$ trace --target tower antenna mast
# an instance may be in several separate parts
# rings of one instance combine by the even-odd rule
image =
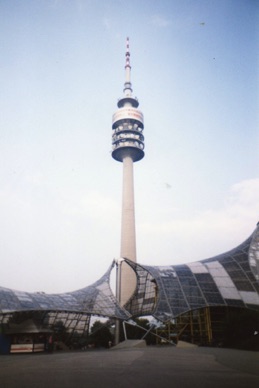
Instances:
[[[129,39],[127,36],[126,45],[126,51],[125,56],[126,60],[125,67],[125,77],[124,90],[124,94],[127,95],[131,96],[132,91],[131,78],[131,73],[130,56],[129,43]]]

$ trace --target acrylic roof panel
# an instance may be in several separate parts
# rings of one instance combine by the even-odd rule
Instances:
[[[150,310],[145,313],[150,314],[163,321],[174,318],[183,313],[196,309],[209,306],[227,306],[244,307],[259,310],[259,240],[259,225],[250,238],[236,248],[228,252],[209,259],[181,265],[164,266],[142,266],[128,262],[134,269],[138,278],[145,269],[151,275],[150,284],[153,284],[153,293],[155,293],[156,304],[149,305]],[[142,300],[137,291],[126,307],[134,316],[141,312],[141,306]]]
[[[143,266],[124,259],[135,271],[137,278],[137,285],[135,293],[124,308],[119,305],[110,287],[110,273],[115,264],[114,261],[103,277],[91,285],[77,291],[60,294],[29,293],[0,287],[0,321],[7,322],[8,317],[16,313],[32,311],[39,312],[47,312],[49,320],[58,321],[65,314],[65,320],[70,325],[75,321],[77,326],[88,315],[98,315],[127,320],[132,316],[151,315],[163,321],[169,320],[189,311],[209,306],[229,306],[244,307],[259,310],[259,225],[251,237],[238,247],[228,252],[209,259],[181,265],[161,266]],[[83,325],[88,325],[87,320]]]
[[[128,319],[130,316],[126,310],[119,306],[113,293],[111,290],[109,282],[110,274],[114,264],[113,262],[112,264],[106,273],[97,281],[93,284],[82,289],[68,293],[56,294],[34,293],[13,290],[1,287],[0,288],[0,314],[6,314],[14,312],[31,311],[57,311],[76,312],[86,314],[100,315],[110,317],[116,317],[122,319]]]

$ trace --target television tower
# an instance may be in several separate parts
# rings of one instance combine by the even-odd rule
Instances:
[[[129,38],[127,38],[126,45],[126,53],[125,74],[124,93],[123,97],[119,99],[117,104],[118,109],[114,114],[112,118],[112,157],[116,160],[123,163],[123,182],[122,205],[121,236],[121,249],[120,254],[121,258],[127,258],[136,263],[136,246],[135,223],[134,194],[134,186],[133,163],[140,160],[144,157],[144,137],[142,133],[144,128],[143,119],[143,115],[141,111],[137,109],[139,105],[137,98],[132,96],[131,72],[129,42]],[[135,290],[136,282],[136,277],[134,272],[129,266],[122,262],[120,270],[120,290],[118,298],[120,303],[124,306]]]

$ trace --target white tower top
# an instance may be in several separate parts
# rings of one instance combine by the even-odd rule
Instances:
[[[144,156],[144,138],[143,134],[144,124],[144,120],[142,112],[138,109],[139,103],[136,97],[132,97],[131,70],[130,58],[129,41],[128,37],[126,41],[125,66],[125,79],[123,92],[124,93],[123,97],[119,99],[117,105],[119,109],[114,113],[112,120],[112,127],[113,131],[112,142],[112,157],[116,160],[122,162],[125,155],[130,155],[133,161],[133,162],[141,160]]]

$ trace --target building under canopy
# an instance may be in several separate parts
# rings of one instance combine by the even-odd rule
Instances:
[[[110,276],[112,270],[117,263],[113,262],[105,274],[93,284],[77,291],[59,294],[32,293],[13,290],[0,287],[0,354],[2,348],[7,348],[6,338],[15,324],[18,331],[19,324],[24,328],[24,322],[32,320],[42,332],[56,329],[61,325],[71,337],[88,334],[91,315],[126,321],[138,317],[151,315],[163,324],[173,324],[176,337],[184,337],[193,342],[209,344],[220,340],[220,333],[227,314],[233,310],[237,311],[250,310],[258,320],[259,312],[259,223],[256,229],[246,241],[229,252],[208,259],[180,265],[162,266],[150,266],[138,264],[125,259],[126,263],[134,270],[137,280],[135,292],[125,306],[120,306],[110,286]]]

